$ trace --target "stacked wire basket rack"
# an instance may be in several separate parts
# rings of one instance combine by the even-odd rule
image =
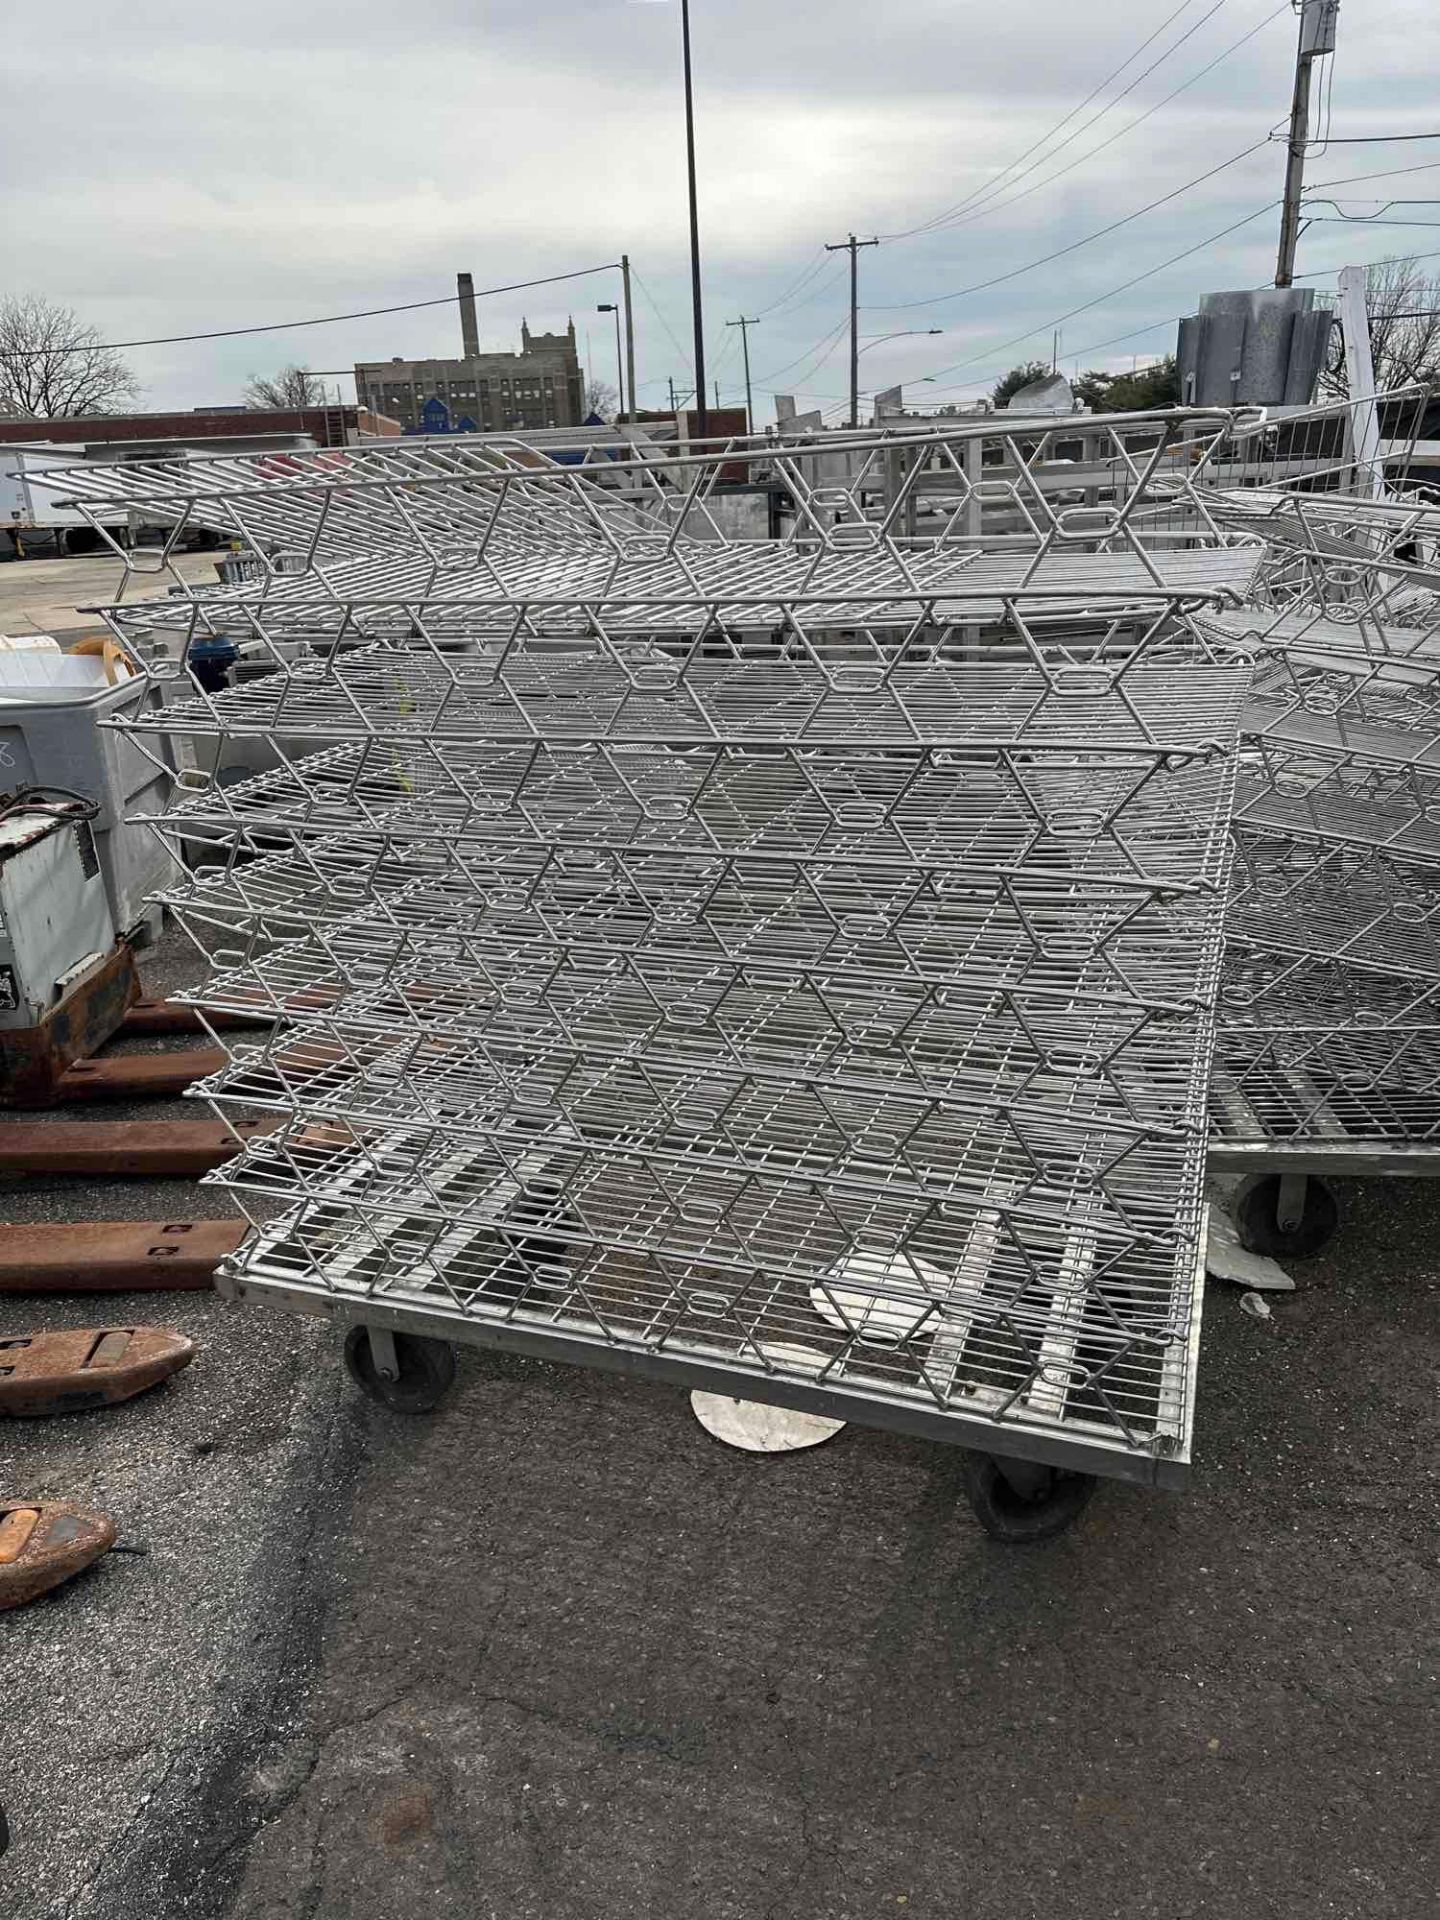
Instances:
[[[1316,1252],[1334,1228],[1337,1204],[1321,1177],[1327,1172],[1412,1174],[1440,1172],[1440,574],[1440,507],[1421,490],[1358,494],[1315,483],[1211,502],[1218,518],[1262,532],[1268,552],[1245,611],[1219,616],[1218,628],[1257,647],[1256,685],[1246,713],[1235,819],[1235,878],[1212,1105],[1216,1164],[1237,1172],[1263,1166],[1239,1204],[1250,1244],[1272,1252]]]
[[[788,529],[778,541],[722,538],[717,493],[757,451],[613,448],[603,465],[557,470],[516,447],[417,446],[76,472],[69,489],[101,523],[119,508],[225,528],[266,559],[261,579],[112,608],[113,632],[168,697],[127,724],[141,750],[179,742],[188,769],[157,829],[178,857],[166,903],[210,960],[201,1011],[273,1015],[274,1027],[218,1037],[229,1063],[197,1091],[237,1127],[237,1156],[216,1174],[254,1224],[221,1280],[229,1294],[337,1317],[357,1379],[394,1405],[429,1405],[447,1379],[455,1340],[571,1360],[950,1441],[966,1449],[976,1511],[1007,1538],[1058,1529],[1100,1476],[1179,1486],[1190,1461],[1204,1243],[1204,1168],[1241,726],[1253,651],[1240,612],[1265,550],[1251,529],[1224,527],[1189,478],[1230,427],[1225,416],[1173,414],[1089,425],[1082,471],[1058,426],[891,433],[770,449],[765,470],[787,490]],[[201,694],[180,663],[226,635],[257,669],[241,683]]]

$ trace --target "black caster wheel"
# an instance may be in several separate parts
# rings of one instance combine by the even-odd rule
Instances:
[[[1054,1538],[1064,1531],[1080,1516],[1098,1484],[1094,1475],[968,1451],[962,1457],[962,1474],[965,1492],[977,1520],[991,1537],[1008,1544],[1031,1544]]]
[[[456,1363],[453,1348],[442,1340],[400,1333],[391,1334],[395,1359],[395,1378],[387,1377],[372,1345],[370,1330],[362,1326],[352,1328],[345,1337],[344,1364],[353,1382],[370,1398],[394,1412],[414,1415],[433,1411],[443,1400],[454,1382]]]
[[[1334,1192],[1325,1181],[1313,1175],[1272,1173],[1255,1175],[1243,1184],[1234,1197],[1233,1213],[1240,1242],[1251,1252],[1276,1257],[1306,1257],[1318,1254],[1336,1234],[1340,1210]]]
[[[576,1230],[575,1217],[558,1205],[563,1185],[554,1178],[542,1176],[527,1183],[496,1228],[508,1251],[496,1270],[481,1286],[485,1295],[498,1303],[540,1305],[559,1297],[569,1290],[568,1264],[575,1249],[565,1241],[552,1236],[556,1227]]]

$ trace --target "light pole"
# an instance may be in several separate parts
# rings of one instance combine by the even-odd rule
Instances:
[[[597,304],[597,312],[614,314],[616,342],[617,370],[617,420],[624,416],[625,408],[624,362],[621,340],[620,306],[614,302]]]
[[[682,46],[690,235],[694,352],[695,406],[699,438],[708,435],[708,411],[705,393],[704,345],[694,127],[694,115],[689,0],[681,0]]]
[[[689,0],[681,0],[691,257],[693,323],[694,331],[694,365],[698,435],[703,440],[708,434],[708,414],[705,395],[704,347],[694,129],[693,91],[689,11]]]

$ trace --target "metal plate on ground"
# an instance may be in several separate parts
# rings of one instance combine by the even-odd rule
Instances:
[[[117,1534],[109,1518],[60,1501],[0,1501],[0,1610],[24,1604],[80,1572],[112,1547]]]
[[[951,1278],[916,1256],[859,1253],[836,1265],[825,1280],[810,1288],[811,1305],[828,1324],[867,1343],[893,1346],[935,1330],[937,1300],[943,1300],[954,1284]],[[923,1291],[932,1297],[923,1301],[912,1297]]]
[[[26,1417],[77,1411],[118,1403],[152,1387],[189,1364],[196,1350],[193,1341],[172,1329],[148,1327],[107,1327],[70,1329],[0,1337],[0,1416]]]
[[[738,1450],[769,1454],[805,1450],[836,1436],[847,1423],[841,1420],[808,1414],[773,1405],[695,1390],[691,1395],[691,1405],[697,1419],[713,1437]],[[770,1343],[766,1349],[768,1357],[791,1367],[817,1371],[826,1364],[826,1355],[807,1348]]]

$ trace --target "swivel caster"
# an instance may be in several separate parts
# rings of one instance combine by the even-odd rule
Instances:
[[[1323,1179],[1303,1173],[1272,1173],[1254,1175],[1237,1190],[1232,1206],[1239,1239],[1250,1252],[1276,1257],[1308,1257],[1319,1253],[1333,1237],[1338,1226],[1339,1208],[1335,1193]]]
[[[978,1522],[993,1538],[1008,1544],[1029,1544],[1051,1539],[1068,1529],[1088,1504],[1098,1482],[1094,1475],[1020,1460],[967,1451],[962,1454],[962,1478],[967,1497]]]
[[[344,1343],[344,1364],[349,1375],[364,1394],[395,1413],[418,1414],[433,1411],[444,1399],[454,1381],[456,1366],[454,1350],[446,1341],[361,1326],[350,1329]]]

